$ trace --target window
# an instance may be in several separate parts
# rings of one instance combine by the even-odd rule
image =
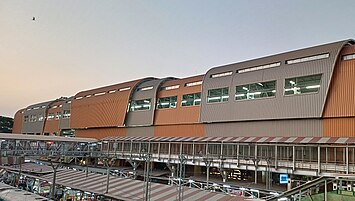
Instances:
[[[55,117],[57,120],[61,118],[61,112],[57,112],[56,115],[56,117]]]
[[[306,57],[300,58],[289,60],[286,61],[286,64],[292,64],[304,62],[318,60],[327,58],[331,55],[329,53],[317,55]]]
[[[47,117],[47,120],[51,120],[54,119],[54,113],[49,113]]]
[[[176,85],[172,86],[162,87],[161,90],[170,90],[177,89],[181,86],[179,85]]]
[[[24,117],[24,121],[26,124],[29,120],[29,116],[27,115],[25,116]]]
[[[275,63],[274,63],[258,66],[253,67],[242,69],[237,71],[238,73],[242,73],[254,71],[265,69],[276,67],[280,66],[282,64],[279,62]]]
[[[348,60],[355,59],[355,54],[349,54],[351,55],[346,55],[342,56],[342,60],[345,60],[343,61]]]
[[[71,114],[70,115],[70,110],[64,110],[63,113],[62,119],[63,117],[63,119],[67,119],[70,118]]]
[[[214,78],[223,77],[227,76],[232,75],[233,72],[231,71],[227,72],[226,72],[215,74],[213,74],[209,77]]]
[[[158,109],[169,108],[176,108],[177,102],[177,96],[173,96],[171,97],[159,98],[158,103],[157,105]]]
[[[138,88],[137,91],[145,91],[153,89],[153,86],[149,86],[149,87]]]
[[[200,105],[201,101],[201,93],[195,93],[193,94],[189,94],[183,95],[182,100],[182,101],[181,105],[184,106],[191,106]]]
[[[43,121],[44,119],[43,115],[41,113],[38,117],[38,121]]]
[[[203,81],[196,81],[198,82],[194,82],[186,83],[185,85],[186,87],[190,87],[200,85],[202,85]]]
[[[130,90],[130,87],[125,87],[127,88],[123,88],[119,89],[120,93],[122,91],[124,91]]]
[[[129,111],[133,111],[146,110],[150,110],[151,104],[151,99],[145,99],[143,100],[132,100],[130,106]]]
[[[211,103],[224,102],[228,101],[229,95],[229,87],[225,87],[225,88],[212,89],[208,90],[207,103]]]
[[[35,115],[30,115],[29,123],[30,122],[36,122],[37,120],[37,116]]]
[[[244,85],[236,86],[236,89],[235,100],[248,100],[264,98],[269,97],[275,97],[276,91],[276,81],[272,81],[268,82],[261,82]]]
[[[105,92],[101,92],[99,93],[95,93],[94,96],[98,96],[105,95],[107,93]]]
[[[285,95],[303,94],[308,93],[316,93],[319,91],[321,78],[321,74],[317,75],[313,75],[309,76],[298,77],[286,79],[285,80],[284,96]]]

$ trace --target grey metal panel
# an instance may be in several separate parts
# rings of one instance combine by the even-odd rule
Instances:
[[[206,136],[219,136],[228,137],[232,136],[253,137],[288,137],[292,136],[297,137],[322,137],[323,133],[323,121],[319,119],[300,119],[296,120],[278,120],[260,121],[240,122],[218,123],[209,124],[205,124],[205,130]]]
[[[64,119],[63,118],[63,114],[64,110],[71,110],[71,101],[72,101],[74,97],[69,97],[67,100],[63,101],[61,113],[62,115],[62,117],[59,122],[59,126],[60,130],[65,129],[70,129],[70,118]]]
[[[42,134],[43,132],[44,126],[48,108],[49,108],[49,105],[54,101],[47,101],[49,102],[45,102],[32,105],[28,106],[25,110],[23,115],[25,116],[29,116],[29,119],[31,115],[36,115],[36,119],[37,118],[35,122],[29,122],[23,123],[22,132],[23,133],[38,133]],[[38,121],[38,117],[39,115],[43,115],[43,121]],[[40,109],[32,109],[38,107]],[[24,121],[24,117],[23,120]]]
[[[126,128],[126,136],[134,136],[149,137],[153,137],[154,135],[154,127],[150,126],[146,126],[148,127],[136,127]]]
[[[151,108],[150,110],[140,111],[136,111],[128,112],[126,116],[125,126],[136,126],[149,125],[153,125],[154,119],[154,114],[156,106],[156,101],[157,93],[159,89],[161,84],[168,80],[173,79],[171,78],[168,78],[164,79],[159,79],[144,81],[139,84],[135,90],[132,95],[131,100],[151,99]],[[143,91],[139,89],[141,89],[147,87],[151,87],[152,85],[153,89]]]
[[[339,53],[341,49],[349,40],[309,48],[257,59],[210,69],[205,75],[203,83],[203,90],[201,103],[201,122],[214,122],[237,121],[269,119],[306,118],[321,117],[333,70]],[[286,78],[308,75],[322,74],[321,87],[319,93],[315,94],[291,96],[283,96],[284,80]],[[263,99],[239,101],[235,101],[234,95],[236,86],[246,84],[266,81],[277,80],[276,97]],[[219,103],[207,104],[207,93],[208,89],[220,88],[223,87],[229,87],[229,101],[224,103]],[[331,57],[324,59],[311,61],[294,64],[285,64],[286,59],[287,60],[322,54],[329,53]],[[236,73],[237,70],[269,64],[281,61],[281,65],[277,67],[242,73]],[[211,79],[211,75],[225,72],[232,71],[233,75]]]

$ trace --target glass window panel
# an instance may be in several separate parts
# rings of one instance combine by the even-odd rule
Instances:
[[[236,86],[236,89],[235,100],[248,100],[264,98],[271,97],[275,97],[276,91],[276,81],[271,81],[267,82],[261,82],[244,85]]]
[[[208,90],[207,102],[210,103],[224,102],[228,101],[229,95],[229,89],[228,87],[224,87],[226,88],[212,89]]]
[[[63,119],[71,118],[70,117],[70,110],[64,110],[63,113]]]
[[[292,95],[299,94],[312,93],[316,93],[319,91],[320,87],[321,78],[321,74],[317,74],[319,75],[315,75],[299,77],[285,79],[285,82],[284,95]]]
[[[184,106],[191,106],[200,105],[201,99],[201,93],[195,93],[193,94],[189,94],[183,95],[182,100],[182,101],[181,105]]]
[[[151,104],[151,99],[144,99],[142,100],[132,100],[131,102],[129,111],[135,111],[146,110],[150,110]]]
[[[173,96],[171,97],[159,98],[157,106],[158,109],[169,108],[176,108],[177,100],[177,96]]]

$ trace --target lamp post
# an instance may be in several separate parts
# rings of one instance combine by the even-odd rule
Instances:
[[[145,192],[143,200],[148,201],[150,200],[150,183],[151,185],[150,179],[151,161],[152,154],[148,152],[148,153],[144,150],[146,149],[142,149],[140,154],[140,158],[144,160],[145,161],[144,172],[144,185],[145,183],[144,190]]]
[[[50,163],[53,170],[53,174],[52,187],[50,193],[50,197],[51,199],[55,199],[55,195],[56,187],[55,188],[56,182],[56,175],[58,167],[61,165],[62,161],[61,157],[59,160],[59,164],[58,162],[53,162],[50,156],[48,159],[48,160]]]

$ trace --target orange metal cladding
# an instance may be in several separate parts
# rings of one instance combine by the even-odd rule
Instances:
[[[183,79],[167,81],[160,87],[162,88],[166,87],[179,85],[179,88],[175,89],[167,90],[161,90],[158,92],[157,99],[166,97],[177,96],[177,104],[176,108],[157,109],[155,112],[155,118],[154,125],[182,124],[197,123],[199,122],[200,106],[187,106],[181,107],[181,103],[183,95],[187,94],[200,93],[202,89],[202,85],[191,86],[189,87],[185,86],[186,83],[191,83],[201,81],[203,80],[203,75],[198,75],[200,76],[196,76]]]
[[[205,129],[203,124],[199,123],[200,124],[193,124],[169,125],[164,125],[154,126],[154,135],[158,137],[200,137],[205,136],[205,132],[204,131]]]
[[[323,116],[323,124],[324,136],[339,137],[355,137],[355,92],[354,88],[355,84],[355,59],[347,60],[342,62],[342,56],[350,54],[355,54],[355,46],[348,46],[343,49],[338,59],[333,75]]]
[[[92,129],[85,129],[81,130],[81,129],[75,131],[75,135],[76,137],[80,137],[93,138],[100,139],[111,136],[126,136],[126,129],[124,128],[96,128]]]
[[[71,104],[71,117],[70,124],[72,128],[79,128],[102,127],[119,126],[123,126],[128,105],[130,95],[136,84],[140,82],[140,80],[136,80],[130,82],[99,88],[91,90],[80,92],[75,96]],[[80,99],[75,99],[79,97],[83,97]]]
[[[14,120],[13,128],[12,133],[20,134],[22,131],[23,115],[23,113],[22,112],[26,109],[21,109],[15,113]]]
[[[47,111],[47,117],[44,118],[46,118],[44,128],[44,133],[46,133],[53,134],[54,132],[58,134],[58,136],[60,132],[59,123],[59,117],[58,119],[56,115],[58,111],[59,112],[61,113],[61,109],[60,105],[61,105],[65,102],[63,101],[59,101],[51,104],[49,109]],[[51,113],[55,116],[54,117],[53,119],[49,119],[47,118],[49,113]]]

